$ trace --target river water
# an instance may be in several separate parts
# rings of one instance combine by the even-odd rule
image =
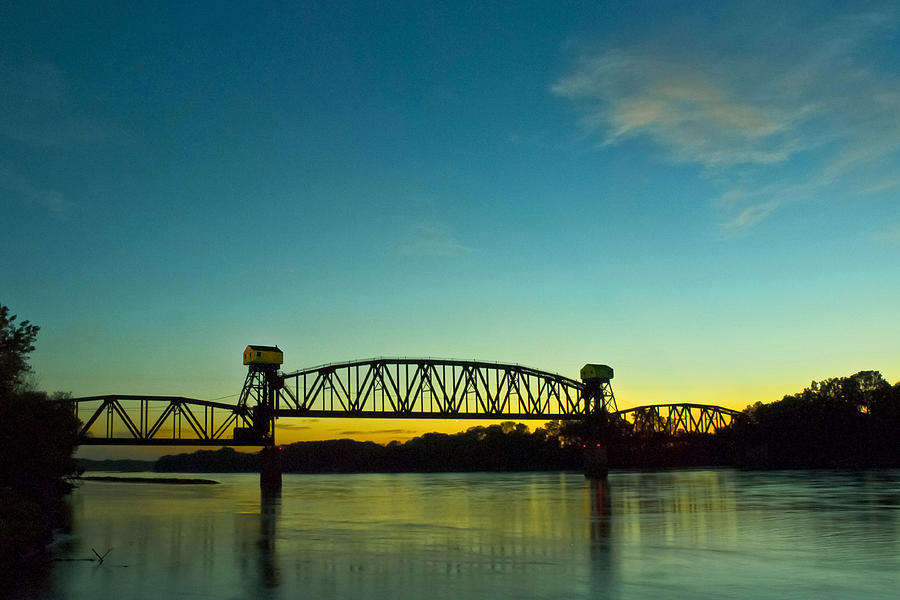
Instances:
[[[650,473],[614,472],[602,484],[575,473],[285,475],[281,496],[261,498],[256,474],[198,475],[222,482],[219,486],[84,482],[72,497],[72,529],[59,537],[54,552],[58,559],[43,579],[16,595],[22,598],[117,600],[162,598],[273,599],[370,599],[568,598],[895,598],[900,594],[900,471],[860,472],[743,472],[727,470],[692,470]],[[82,560],[93,556],[108,552],[103,563]]]

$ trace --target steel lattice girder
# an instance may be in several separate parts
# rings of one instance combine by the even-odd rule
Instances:
[[[639,429],[643,428],[653,431],[660,431],[672,435],[680,431],[692,433],[715,433],[718,429],[727,428],[742,412],[713,405],[691,404],[666,404],[635,407],[619,411],[615,414]]]
[[[581,419],[600,407],[614,409],[608,412],[640,428],[674,434],[680,431],[710,433],[727,426],[741,413],[717,406],[696,404],[672,404],[645,406],[615,411],[615,401],[609,381],[602,384],[599,397],[586,398],[585,383],[562,376],[518,365],[488,362],[433,359],[394,359],[380,358],[328,365],[276,376],[275,415],[282,417],[511,419],[524,420]],[[89,415],[81,431],[82,444],[259,445],[259,440],[234,440],[229,436],[235,428],[253,428],[251,401],[261,402],[255,387],[235,405],[175,396],[110,395],[71,399],[76,416]],[[94,433],[103,424],[105,435]]]
[[[234,426],[249,426],[248,411],[228,404],[182,397],[164,396],[109,395],[70,399],[77,417],[88,416],[80,430],[81,444],[204,444],[219,445],[225,442],[232,444],[231,434]],[[93,430],[102,425],[103,436]]]
[[[478,418],[559,419],[583,417],[588,407],[582,397],[583,383],[555,374],[516,365],[471,361],[428,359],[372,359],[323,366],[286,374],[277,412],[279,416],[333,417]]]

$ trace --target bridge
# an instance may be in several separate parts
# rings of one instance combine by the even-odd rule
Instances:
[[[711,434],[730,425],[740,412],[717,406],[698,404],[663,404],[618,410],[610,383],[612,368],[587,364],[580,380],[516,364],[429,358],[376,358],[323,365],[287,373],[279,372],[277,364],[251,364],[237,404],[173,396],[109,395],[72,398],[73,409],[83,424],[80,434],[84,445],[141,445],[262,446],[273,445],[277,418],[393,418],[511,420],[584,420],[600,413],[622,421],[635,430],[661,432],[673,435],[680,432]],[[609,374],[586,372],[587,367],[604,367]]]
[[[686,403],[682,404],[667,404],[640,406],[617,411],[614,415],[630,425],[632,430],[644,433],[661,433],[674,436],[680,432],[693,433],[714,433],[731,425],[732,421],[740,416],[742,412],[717,406],[700,404]]]

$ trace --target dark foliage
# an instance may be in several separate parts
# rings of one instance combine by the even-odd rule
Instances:
[[[900,423],[900,384],[892,386],[876,371],[862,371],[851,376],[814,382],[801,393],[785,396],[782,400],[768,404],[757,403],[744,410],[747,418],[735,427],[736,442],[739,447],[741,465],[753,467],[786,468],[847,467],[876,467],[900,465],[900,445],[895,440]]]
[[[17,315],[10,315],[10,311],[7,306],[0,305],[0,398],[4,398],[12,393],[21,391],[25,384],[25,379],[31,370],[27,362],[28,355],[34,350],[34,344],[39,328],[26,320],[16,324]]]
[[[61,395],[50,397],[41,392],[27,391],[9,395],[0,402],[0,486],[10,488],[35,499],[54,498],[71,490],[70,478],[78,474],[79,468],[72,455],[78,444],[78,421],[67,404],[61,401]]]
[[[530,433],[525,425],[507,422],[487,427],[474,427],[456,435],[429,433],[403,443],[393,442],[385,446],[371,442],[358,442],[349,439],[294,443],[283,448],[281,459],[283,472],[326,473],[372,472],[439,472],[580,469],[580,454],[574,446],[563,446],[556,436],[543,429]],[[203,451],[159,458],[154,469],[159,472],[214,472],[255,471],[259,469],[258,455],[238,452],[226,447],[216,451]]]
[[[61,497],[72,488],[70,479],[78,474],[78,467],[72,457],[78,442],[79,423],[61,394],[51,395],[29,389],[27,377],[31,370],[27,362],[39,328],[25,320],[17,325],[7,306],[0,306],[0,515],[0,562],[7,565],[34,554],[48,541],[61,513]]]
[[[900,428],[900,384],[891,385],[876,371],[862,371],[851,376],[815,382],[802,392],[768,404],[759,402],[751,406],[728,428],[713,435],[679,432],[672,436],[663,432],[664,425],[654,413],[636,414],[634,423],[610,422],[605,425],[602,436],[609,449],[609,465],[613,468],[658,468],[704,466],[739,466],[749,468],[775,468],[900,467],[900,444],[896,444],[896,433]],[[592,443],[592,435],[581,422],[564,422],[559,436],[571,444],[582,440]]]
[[[223,448],[215,451],[202,450],[187,454],[167,455],[158,459],[152,469],[157,472],[251,472],[259,470],[259,460],[256,454],[238,452],[231,448]]]

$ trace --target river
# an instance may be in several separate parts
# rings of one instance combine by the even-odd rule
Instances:
[[[256,474],[187,475],[218,480],[221,485],[176,485],[84,481],[71,497],[72,528],[59,535],[53,552],[58,559],[44,577],[17,593],[16,597],[60,600],[182,598],[251,599],[410,599],[785,598],[890,598],[900,591],[900,471],[859,472],[688,470],[663,472],[613,472],[603,484],[588,480],[578,473],[541,473],[285,475],[281,496],[261,498]],[[103,562],[87,561],[94,552],[107,555]]]

